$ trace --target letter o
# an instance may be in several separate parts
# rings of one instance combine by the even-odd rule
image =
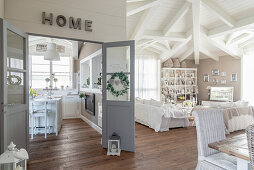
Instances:
[[[56,19],[57,25],[61,27],[65,26],[66,24],[66,18],[62,15],[58,15]]]

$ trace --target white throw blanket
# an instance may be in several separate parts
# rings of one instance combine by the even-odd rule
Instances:
[[[164,105],[160,107],[146,104],[135,103],[135,117],[136,121],[148,126],[156,131],[156,132],[161,131],[161,127],[163,122],[163,119],[167,119],[168,120],[176,118],[177,119],[183,119],[183,123],[178,126],[175,127],[177,127],[182,126],[180,127],[187,126],[188,124],[188,114],[182,110],[174,106],[170,105]]]

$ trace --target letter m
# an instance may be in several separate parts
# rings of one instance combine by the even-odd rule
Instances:
[[[81,18],[77,18],[76,22],[75,19],[73,17],[69,17],[69,28],[72,28],[81,30]]]

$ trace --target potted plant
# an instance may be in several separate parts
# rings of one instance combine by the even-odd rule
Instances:
[[[91,85],[90,84],[90,77],[88,77],[86,81],[87,81],[87,86]]]
[[[56,83],[58,80],[59,79],[55,78],[53,80],[55,83],[55,89],[57,89]]]
[[[50,82],[50,78],[45,78],[46,84],[46,89],[48,89],[48,83]]]
[[[82,101],[85,97],[85,94],[83,93],[79,93],[79,96],[81,100],[81,104],[80,109],[81,107],[80,111],[81,110],[80,112],[82,113]]]
[[[97,84],[99,89],[101,89],[102,81],[101,83],[102,79],[101,72],[99,78],[98,76],[98,80]]]

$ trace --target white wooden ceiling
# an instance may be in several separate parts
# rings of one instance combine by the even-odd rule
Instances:
[[[254,0],[127,0],[127,33],[128,39],[136,39],[136,50],[140,53],[151,53],[159,55],[162,62],[163,62],[170,58],[174,58],[178,57],[181,61],[187,58],[193,58],[196,64],[199,64],[199,59],[206,58],[211,58],[218,61],[220,56],[230,55],[235,58],[241,58],[244,51],[254,50]]]

